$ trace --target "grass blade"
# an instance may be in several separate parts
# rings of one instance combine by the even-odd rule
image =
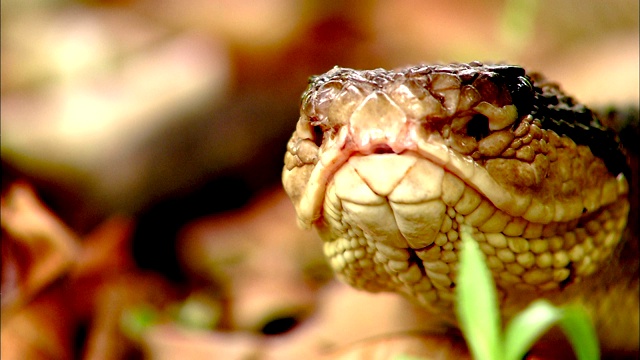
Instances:
[[[510,321],[505,330],[505,360],[515,360],[522,359],[525,354],[531,347],[539,337],[555,324],[563,315],[561,310],[555,307],[545,300],[539,300],[530,304],[526,309],[519,313]]]
[[[563,315],[559,321],[559,325],[569,340],[578,360],[594,360],[599,359],[600,350],[597,335],[588,315],[581,307],[575,306],[568,306],[563,309]]]
[[[457,310],[461,328],[474,359],[479,360],[502,359],[502,349],[500,341],[500,318],[497,303],[497,297],[492,277],[484,261],[483,256],[476,241],[472,238],[468,229],[462,229],[461,236],[463,243],[457,285]]]

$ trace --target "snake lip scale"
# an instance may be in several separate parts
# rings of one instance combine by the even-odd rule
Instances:
[[[287,148],[282,176],[284,188],[293,202],[301,227],[315,227],[324,243],[324,251],[333,270],[343,282],[368,291],[391,291],[400,293],[432,313],[451,320],[456,279],[460,228],[471,228],[497,284],[503,315],[509,316],[535,298],[545,297],[557,303],[572,301],[588,303],[589,295],[610,292],[610,273],[615,273],[616,261],[629,210],[629,169],[616,133],[602,125],[595,113],[562,92],[559,86],[536,73],[528,73],[520,66],[474,62],[468,64],[422,65],[393,70],[358,70],[336,67],[322,75],[312,77],[302,97],[300,116]],[[604,338],[614,329],[638,333],[638,309],[627,319],[598,321]],[[609,340],[612,347],[637,348],[637,340]],[[623,274],[625,287],[637,292],[637,282]],[[600,305],[592,306],[594,319],[602,319]]]

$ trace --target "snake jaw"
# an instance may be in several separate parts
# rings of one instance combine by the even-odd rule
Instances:
[[[371,291],[398,291],[428,308],[450,309],[457,265],[458,233],[460,226],[471,226],[504,297],[517,305],[516,295],[558,291],[595,272],[610,256],[626,223],[628,184],[620,168],[595,156],[618,146],[596,126],[591,141],[583,133],[589,113],[578,108],[566,116],[567,109],[576,107],[557,88],[525,75],[521,68],[473,64],[409,68],[398,72],[379,70],[361,72],[337,68],[313,79],[302,100],[300,121],[288,145],[282,181],[296,208],[300,225],[316,228],[325,242],[325,253],[338,276],[351,285]],[[573,125],[567,122],[568,115],[579,117]],[[558,121],[555,113],[564,114]]]

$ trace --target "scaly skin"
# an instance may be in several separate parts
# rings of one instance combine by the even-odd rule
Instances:
[[[382,70],[358,71],[338,67],[312,79],[302,98],[300,119],[286,149],[283,186],[296,207],[300,226],[316,228],[324,242],[324,251],[340,280],[367,291],[394,291],[404,295],[443,320],[454,323],[453,310],[461,224],[469,225],[484,254],[498,287],[503,315],[507,318],[536,298],[545,297],[556,303],[582,302],[593,315],[604,348],[635,351],[638,347],[638,260],[635,254],[638,240],[620,241],[635,234],[625,233],[629,211],[629,168],[614,131],[604,128],[594,113],[561,92],[558,86],[517,66],[473,64],[419,66],[393,71]]]

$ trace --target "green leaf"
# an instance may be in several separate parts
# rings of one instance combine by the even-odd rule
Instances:
[[[177,309],[176,319],[179,324],[196,329],[213,329],[218,323],[222,315],[222,309],[220,304],[212,298],[203,294],[198,293],[190,295]]]
[[[500,28],[498,34],[502,44],[515,51],[522,51],[525,45],[531,42],[532,37],[535,35],[535,28],[539,6],[539,2],[535,0],[506,0],[504,4],[503,11],[499,24]]]
[[[469,228],[464,227],[460,232],[463,243],[457,285],[457,312],[463,334],[475,360],[503,359],[502,349],[500,341],[500,317],[497,302],[497,297],[492,277],[484,261],[483,256],[476,241],[471,237]]]
[[[140,341],[143,333],[145,331],[157,323],[159,319],[159,315],[156,309],[148,305],[142,305],[124,309],[120,317],[120,330],[130,339],[136,341]]]
[[[558,324],[568,338],[573,348],[578,360],[594,360],[599,359],[600,350],[597,335],[588,315],[581,307],[575,305],[573,306],[567,306],[563,308],[563,315],[560,319]]]
[[[505,352],[505,360],[515,360],[522,359],[525,354],[531,347],[539,337],[555,324],[562,316],[562,311],[545,300],[537,300],[529,305],[526,309],[516,315],[509,323],[506,328],[504,340]]]

